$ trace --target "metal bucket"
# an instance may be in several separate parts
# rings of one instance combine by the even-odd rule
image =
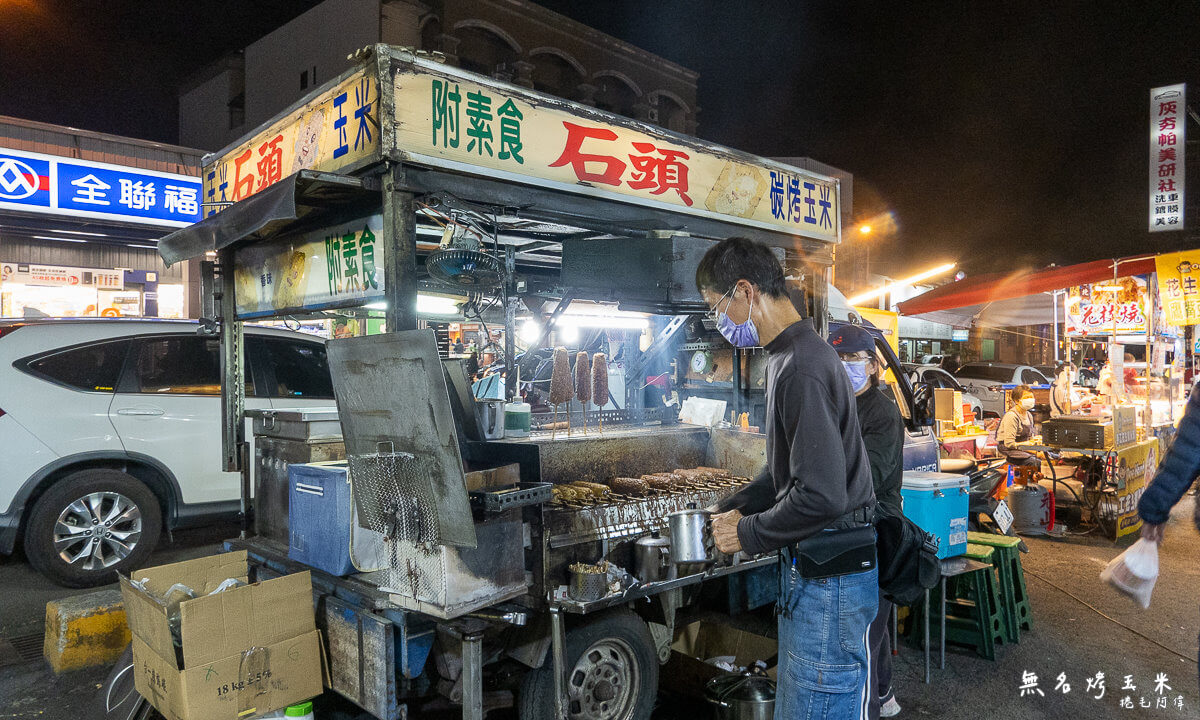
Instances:
[[[668,517],[670,532],[670,549],[672,562],[678,565],[694,563],[707,563],[713,560],[710,550],[710,524],[711,512],[691,507],[684,510],[672,513]]]
[[[570,582],[568,588],[568,594],[571,599],[582,602],[589,602],[599,600],[606,596],[608,591],[608,572],[593,573],[570,570]]]
[[[717,720],[773,720],[776,692],[776,684],[760,671],[751,670],[739,675],[725,675],[712,679],[706,684],[705,697],[714,707]]]

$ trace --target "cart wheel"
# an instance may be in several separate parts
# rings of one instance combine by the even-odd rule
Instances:
[[[566,634],[565,663],[569,669],[566,677],[567,715],[570,720],[643,720],[650,717],[657,694],[659,664],[653,641],[645,623],[633,613],[622,611],[602,616],[585,624],[569,629]],[[522,680],[518,704],[520,720],[553,720],[555,712],[553,666],[549,652],[542,668],[529,671]]]

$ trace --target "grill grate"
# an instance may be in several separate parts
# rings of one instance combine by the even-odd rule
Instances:
[[[349,455],[348,465],[354,488],[354,497],[362,526],[380,533],[390,540],[439,543],[439,527],[437,513],[420,478],[430,476],[433,472],[428,462],[409,453],[397,452],[380,453],[365,455]]]

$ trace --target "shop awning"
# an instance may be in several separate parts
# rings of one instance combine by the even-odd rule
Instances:
[[[1113,280],[1115,263],[1120,277],[1153,273],[1155,269],[1153,255],[1120,259],[1096,261],[1068,266],[977,276],[944,285],[899,304],[898,311],[903,315],[963,327],[1005,327],[1053,323],[1054,319],[1054,292],[1078,285]]]
[[[159,241],[158,251],[168,266],[180,261],[204,256],[206,252],[220,250],[240,242],[262,239],[285,229],[290,225],[314,212],[337,212],[352,207],[379,201],[379,190],[370,188],[364,178],[306,170],[301,170],[271,186],[198,222],[167,235]]]

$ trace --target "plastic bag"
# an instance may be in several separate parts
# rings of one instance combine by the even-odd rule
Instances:
[[[1145,539],[1139,539],[1136,543],[1110,562],[1101,573],[1101,580],[1108,583],[1118,590],[1128,595],[1144,609],[1149,607],[1151,594],[1158,576],[1158,544]]]

